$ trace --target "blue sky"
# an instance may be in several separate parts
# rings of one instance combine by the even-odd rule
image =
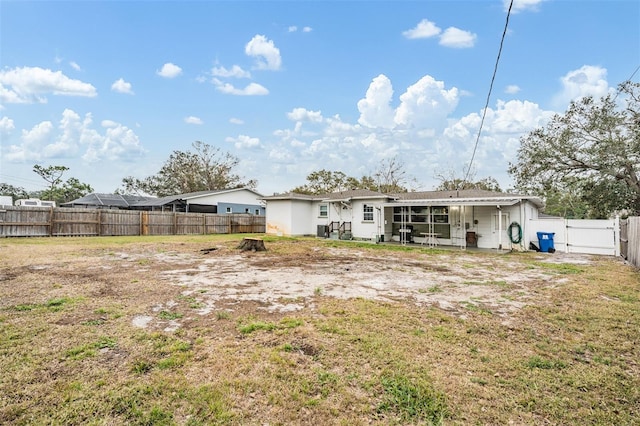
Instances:
[[[68,166],[66,177],[76,177],[100,192],[113,192],[127,175],[142,178],[156,173],[174,150],[187,151],[197,139],[239,157],[238,172],[247,179],[258,179],[258,191],[268,195],[302,185],[310,172],[324,168],[357,177],[373,173],[383,159],[396,158],[414,180],[413,189],[429,190],[439,183],[438,175],[461,175],[471,158],[506,19],[509,1],[142,1],[0,1],[0,181],[31,190],[44,189],[46,183],[32,171],[34,164]],[[601,96],[613,91],[640,66],[640,1],[593,1],[515,0],[487,113],[473,167],[476,179],[494,176],[505,190],[512,184],[506,170],[516,158],[519,137],[542,125],[556,112],[563,113],[570,101],[586,95]]]

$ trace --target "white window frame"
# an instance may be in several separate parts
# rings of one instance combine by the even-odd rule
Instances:
[[[373,222],[374,220],[374,206],[372,205],[364,204],[363,207],[363,222]],[[370,218],[367,217],[370,215]]]
[[[232,207],[228,206],[227,208],[226,206],[226,213],[228,214],[233,213]]]
[[[318,217],[323,218],[328,218],[328,213],[329,211],[328,204],[320,204],[319,207],[318,213]]]

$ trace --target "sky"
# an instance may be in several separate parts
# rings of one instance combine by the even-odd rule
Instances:
[[[519,138],[544,125],[556,113],[563,113],[571,101],[586,96],[600,97],[616,91],[619,82],[640,77],[640,29],[640,1],[515,0],[508,15],[510,0],[426,1],[20,1],[0,0],[0,182],[33,191],[45,189],[48,184],[33,171],[33,165],[69,167],[62,179],[73,177],[92,186],[96,192],[110,193],[121,187],[123,177],[143,178],[156,174],[174,151],[193,151],[192,142],[202,141],[238,158],[237,174],[258,181],[257,191],[265,195],[286,192],[305,183],[308,173],[323,169],[358,177],[375,174],[381,163],[393,159],[403,165],[412,190],[433,190],[444,176],[463,177],[476,149],[471,171],[475,181],[492,176],[505,191],[514,184],[506,169],[517,160]],[[490,96],[489,91],[507,18],[508,24]],[[488,96],[488,107],[478,139],[481,119]]]

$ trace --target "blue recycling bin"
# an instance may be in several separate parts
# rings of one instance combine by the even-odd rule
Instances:
[[[541,252],[548,252],[553,253],[555,252],[554,243],[554,237],[555,233],[541,232],[537,232],[537,235],[539,243],[539,247]]]

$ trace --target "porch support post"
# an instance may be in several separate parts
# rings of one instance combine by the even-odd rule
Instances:
[[[502,221],[501,206],[497,205],[498,217],[498,250],[502,250]]]

